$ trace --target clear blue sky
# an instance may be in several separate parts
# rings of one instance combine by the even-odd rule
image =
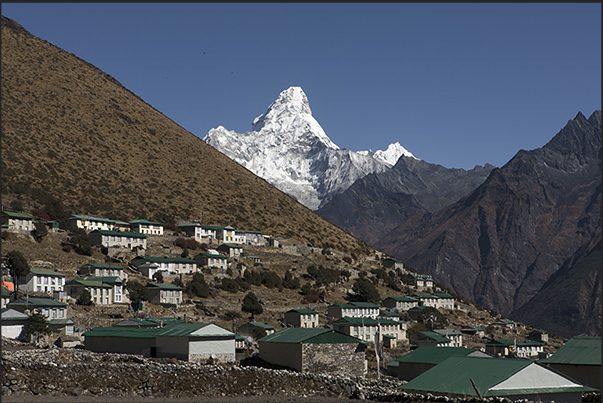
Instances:
[[[519,150],[543,147],[578,111],[587,116],[601,108],[601,5],[597,3],[378,3],[293,3],[181,3],[177,4],[63,3],[2,3],[2,15],[14,19],[33,34],[97,66],[181,126],[200,137],[219,125],[238,132],[250,131],[253,119],[262,113],[284,88],[299,86],[306,92],[314,116],[334,143],[349,150],[383,149],[396,140],[421,160],[446,166],[469,169],[478,164],[504,165]]]

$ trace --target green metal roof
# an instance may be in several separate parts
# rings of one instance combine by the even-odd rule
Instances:
[[[169,257],[163,256],[165,257],[149,256],[139,256],[132,259],[132,261],[139,260],[144,260],[150,262],[158,262],[158,263],[162,262],[167,263],[185,263],[196,264],[196,261],[192,259],[179,257]]]
[[[375,326],[379,323],[382,324],[391,324],[400,325],[401,322],[395,320],[383,318],[377,319],[379,320],[368,317],[343,317],[331,323],[335,325],[342,324],[358,325]]]
[[[202,253],[195,255],[195,258],[199,256],[203,256],[218,259],[222,259],[227,260],[227,257],[224,256],[219,254],[213,254],[205,252],[203,253]]]
[[[443,336],[438,333],[431,331],[423,331],[418,333],[423,336],[421,339],[417,340],[417,343],[426,342],[436,342],[441,343],[439,342],[445,343],[449,342],[452,340]]]
[[[148,237],[144,234],[136,232],[122,231],[100,230],[95,230],[90,233],[99,233],[103,235],[115,236],[119,236],[135,238],[146,238]]]
[[[407,391],[441,393],[468,396],[478,396],[472,385],[472,379],[481,395],[485,397],[495,396],[524,395],[548,393],[559,393],[593,391],[593,389],[581,385],[571,386],[551,387],[545,384],[539,384],[537,376],[533,381],[533,386],[519,389],[491,389],[495,386],[508,379],[530,365],[537,365],[544,371],[552,371],[532,360],[505,359],[459,356],[454,356],[447,359],[398,388]],[[529,385],[529,380],[524,383]]]
[[[29,270],[31,274],[34,274],[50,276],[65,277],[65,274],[62,273],[54,270],[42,269],[37,268],[33,268]]]
[[[225,336],[235,338],[235,334],[218,326],[208,323],[176,323],[165,327],[157,334],[160,336],[175,336],[198,337],[210,336],[217,337],[223,337]]]
[[[6,307],[17,306],[21,306],[30,305],[36,307],[65,307],[69,305],[63,302],[48,298],[40,298],[30,297],[26,300],[25,298],[21,298],[15,301],[8,303]]]
[[[123,267],[119,266],[120,265],[106,264],[92,263],[88,263],[81,266],[79,267],[81,268],[85,268],[90,267],[94,268],[107,269],[114,269],[123,270]]]
[[[459,331],[455,329],[434,329],[433,332],[435,332],[441,335],[446,337],[447,336],[461,335],[463,334]]]
[[[67,281],[65,285],[79,285],[87,287],[95,287],[112,288],[114,284],[119,283],[123,283],[120,277],[116,276],[109,276],[103,277],[90,276],[86,277],[81,277],[77,278]]]
[[[541,360],[542,363],[551,364],[589,365],[601,365],[601,337],[583,335],[579,335],[571,339],[555,353],[551,357]]]
[[[268,330],[276,329],[274,327],[264,322],[259,322],[251,321],[253,322],[248,322],[248,324]]]
[[[513,346],[514,344],[514,342],[509,340],[503,339],[496,339],[494,340],[488,341],[486,344],[486,346]]]
[[[283,328],[272,334],[266,336],[258,340],[260,342],[291,343],[331,344],[334,343],[362,343],[362,340],[332,329],[320,328]]]
[[[143,328],[121,327],[97,327],[83,333],[83,336],[88,337],[114,337],[137,338],[155,338],[159,332],[165,328]]]
[[[434,293],[432,294],[440,298],[450,299],[454,299],[455,297],[452,295],[448,293]]]
[[[32,220],[30,219],[34,218],[30,215],[25,213],[14,212],[6,211],[2,211],[2,214],[12,218],[20,218]]]
[[[290,310],[285,313],[293,312],[303,314],[318,314],[318,312],[312,309],[292,309]]]
[[[163,224],[155,222],[151,222],[145,219],[139,219],[129,222],[129,224],[141,224],[156,225],[163,226]]]
[[[393,300],[403,302],[419,302],[419,300],[415,298],[408,296],[392,296],[385,298],[384,301],[391,300]]]
[[[333,304],[329,307],[353,308],[379,308],[379,305],[373,304],[375,303],[365,302],[349,302],[347,303],[339,303]]]
[[[219,246],[226,246],[230,248],[241,249],[242,249],[242,246],[238,244],[229,243],[225,243]]]
[[[419,299],[421,298],[428,299],[438,299],[440,298],[436,295],[432,294],[413,294],[412,296]]]
[[[177,227],[182,227],[197,226],[201,226],[201,224],[199,223],[192,222],[188,222],[186,223],[178,224]]]
[[[416,363],[437,364],[453,356],[464,356],[479,350],[461,347],[446,347],[424,346],[416,349],[394,360],[395,362],[412,363]]]
[[[149,288],[154,288],[164,290],[172,290],[179,291],[183,288],[176,285],[168,283],[149,283],[145,286]]]
[[[93,221],[101,222],[114,223],[118,221],[114,220],[113,220],[105,218],[95,217],[83,215],[78,215],[72,214],[69,218],[69,220],[76,219],[81,219]]]
[[[72,325],[76,323],[73,320],[69,319],[51,319],[47,322],[51,325]]]

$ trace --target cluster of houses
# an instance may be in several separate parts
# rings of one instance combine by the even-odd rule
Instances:
[[[139,219],[129,222],[85,215],[71,215],[68,220],[70,225],[84,230],[88,233],[92,245],[100,245],[107,248],[123,248],[143,250],[147,248],[147,236],[164,236],[164,224],[149,221],[145,219]],[[204,225],[193,222],[178,224],[178,229],[199,241],[216,241],[226,243],[256,245],[264,245],[271,239],[261,231],[236,229],[228,225],[223,226],[217,225]],[[34,217],[26,213],[6,211],[2,210],[0,217],[0,222],[3,230],[18,232],[32,232],[35,228]],[[59,224],[55,221],[46,221],[45,223],[51,232],[58,232]]]
[[[415,321],[426,308],[456,310],[455,297],[447,293],[426,293],[434,287],[430,275],[410,273],[414,278],[417,293],[404,296],[388,296],[381,305],[365,302],[334,303],[326,308],[326,323],[320,321],[320,313],[312,309],[292,309],[284,313],[284,328],[277,329],[267,323],[251,321],[230,331],[211,323],[188,323],[176,318],[136,318],[123,320],[111,327],[89,329],[83,333],[84,347],[90,351],[135,354],[151,357],[169,357],[200,363],[219,363],[234,362],[249,352],[250,342],[256,339],[259,357],[269,363],[302,372],[315,372],[353,376],[363,376],[369,370],[365,351],[376,343],[386,348],[392,348],[408,342],[415,348],[386,365],[387,373],[407,382],[400,387],[407,392],[431,393],[435,395],[522,398],[545,401],[580,402],[582,393],[600,389],[601,337],[577,336],[550,357],[543,351],[549,335],[540,329],[532,331],[527,340],[488,339],[482,349],[465,348],[464,336],[485,337],[485,330],[479,326],[466,326],[460,329],[437,329],[408,334],[407,317]],[[129,276],[120,265],[88,263],[78,268],[76,279],[66,281],[64,274],[48,268],[35,268],[20,280],[20,290],[47,293],[54,298],[25,297],[11,302],[8,293],[2,292],[2,336],[18,338],[33,311],[43,314],[54,332],[68,334],[75,333],[75,324],[67,315],[68,301],[80,299],[86,290],[96,305],[125,304],[130,302],[124,288]],[[264,245],[268,239],[261,231],[240,231],[228,226],[211,226],[198,223],[185,223],[177,226],[181,231],[200,241],[218,241],[219,247],[198,254],[192,258],[138,255],[128,265],[153,281],[159,272],[165,275],[191,274],[203,267],[228,268],[229,260],[243,255],[242,244]],[[107,247],[146,249],[146,237],[164,235],[162,224],[141,220],[126,222],[73,214],[70,218],[72,224],[87,231],[92,242]],[[150,281],[147,285],[150,303],[178,306],[183,302],[182,287]],[[25,214],[2,211],[2,227],[17,231],[30,231],[34,229],[32,217]],[[394,269],[403,267],[402,262],[388,257],[382,261],[383,266]],[[502,319],[492,324],[513,329],[513,321]]]

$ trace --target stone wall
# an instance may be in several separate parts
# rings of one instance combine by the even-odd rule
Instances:
[[[316,344],[308,343],[302,345],[302,372],[307,372],[329,374],[347,376],[362,376],[366,374],[367,368],[367,363],[365,353],[365,346],[354,343],[334,343]]]

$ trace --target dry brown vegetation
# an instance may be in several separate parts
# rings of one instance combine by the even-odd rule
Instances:
[[[370,248],[363,242],[341,230],[216,150],[162,114],[123,86],[109,75],[74,55],[30,34],[13,21],[2,17],[2,193],[4,209],[13,201],[19,201],[26,211],[43,207],[49,195],[62,203],[64,210],[71,214],[86,214],[129,221],[140,217],[166,223],[198,219],[201,212],[205,224],[229,224],[236,228],[258,230],[271,234],[295,237],[319,246],[326,240],[341,250],[363,254],[370,253]]]

